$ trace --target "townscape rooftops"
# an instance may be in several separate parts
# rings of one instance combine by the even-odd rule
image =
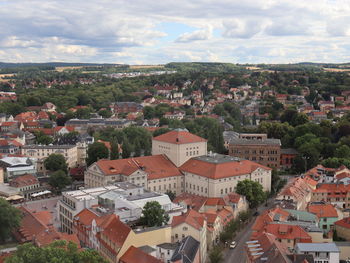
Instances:
[[[153,140],[165,142],[173,144],[184,144],[200,142],[206,142],[207,140],[191,133],[184,129],[176,129],[174,130],[166,133],[153,138]]]
[[[337,218],[338,216],[337,210],[335,208],[332,204],[313,204],[308,206],[308,211],[316,215],[318,218],[331,217]]]
[[[333,243],[297,243],[296,246],[297,251],[304,252],[340,252],[339,248],[337,247],[335,243],[331,242]]]
[[[173,227],[175,227],[181,224],[185,223],[192,226],[193,227],[198,230],[200,230],[204,225],[205,219],[204,215],[203,215],[198,212],[194,210],[190,209],[185,214],[177,216],[174,216],[171,225]]]
[[[21,148],[26,149],[70,149],[76,147],[76,145],[25,145]]]
[[[146,253],[139,248],[133,247],[135,246],[130,246],[129,248],[123,255],[120,259],[120,262],[125,263],[162,263],[162,261]]]
[[[120,189],[116,186],[111,186],[113,185],[109,186],[95,188],[91,188],[78,190],[72,191],[63,192],[63,196],[67,196],[71,198],[73,198],[79,201],[96,199],[98,195],[99,195],[106,192],[111,190],[115,190]]]

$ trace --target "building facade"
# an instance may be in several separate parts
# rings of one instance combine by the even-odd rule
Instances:
[[[237,157],[256,162],[263,165],[271,168],[280,169],[281,143],[279,139],[234,139],[230,141],[229,148],[229,155]]]
[[[194,157],[205,155],[207,154],[207,140],[195,135],[190,133],[187,130],[177,129],[158,136],[152,139],[152,154],[155,155],[160,154],[164,154],[178,167],[180,166],[188,160]]]

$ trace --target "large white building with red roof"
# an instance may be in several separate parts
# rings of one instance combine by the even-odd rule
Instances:
[[[164,154],[178,167],[185,163],[188,159],[195,157],[205,155],[207,154],[207,140],[191,133],[184,129],[176,129],[166,133],[153,138],[152,143],[152,154],[155,155],[160,154]]]
[[[192,158],[183,164],[180,169],[184,174],[184,191],[188,193],[211,197],[221,197],[235,191],[235,188],[238,182],[247,179],[260,183],[263,187],[264,191],[271,191],[271,168],[266,167],[257,163],[247,160],[243,160],[232,156],[217,154],[206,155]]]

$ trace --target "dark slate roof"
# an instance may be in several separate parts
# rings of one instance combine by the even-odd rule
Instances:
[[[191,236],[187,236],[187,237],[183,239],[176,249],[170,261],[174,262],[178,261],[182,259],[182,263],[192,263],[199,249],[200,243]]]
[[[162,244],[158,244],[157,246],[164,249],[174,250],[178,247],[178,243],[160,243]]]
[[[286,149],[281,149],[281,154],[298,154],[298,151],[292,148],[284,148]]]
[[[230,144],[237,145],[279,145],[280,147],[281,143],[280,139],[266,139],[262,140],[244,139],[232,139],[230,142]]]

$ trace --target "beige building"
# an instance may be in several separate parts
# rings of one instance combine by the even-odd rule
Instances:
[[[194,210],[190,210],[185,214],[174,217],[171,225],[172,229],[171,234],[171,242],[175,242],[183,240],[186,236],[191,236],[195,239],[200,242],[200,256],[201,262],[206,262],[207,256],[207,221],[205,216]]]
[[[85,164],[86,152],[87,148],[85,144],[80,144],[78,145],[24,145],[21,150],[21,154],[28,157],[37,159],[37,171],[42,173],[46,172],[44,165],[44,161],[49,155],[54,154],[59,154],[63,155],[66,161],[68,168],[72,168],[83,165]]]
[[[184,179],[180,170],[168,159],[166,155],[155,155],[151,156],[148,156],[115,160],[100,160],[89,167],[85,174],[84,182],[86,187],[95,187],[106,186],[114,182],[126,181],[143,187],[151,191],[162,193],[164,193],[169,190],[177,194],[177,195],[183,192]]]
[[[153,138],[152,143],[152,154],[155,155],[160,154],[164,154],[178,167],[184,163],[191,158],[208,154],[207,153],[207,140],[204,139],[185,130],[177,129]]]
[[[238,182],[247,179],[258,182],[262,185],[264,191],[271,191],[271,169],[262,165],[253,162],[248,160],[241,160],[241,159],[225,155],[215,154],[197,157],[196,157],[189,160],[180,167],[180,169],[184,174],[185,192],[202,196],[215,197],[222,197],[234,191]]]

